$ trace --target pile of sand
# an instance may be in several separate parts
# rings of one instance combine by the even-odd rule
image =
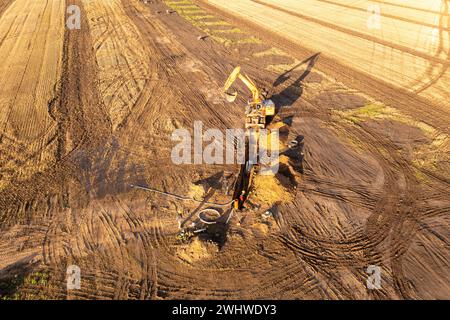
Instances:
[[[207,241],[203,241],[198,238],[194,238],[189,244],[177,250],[177,255],[183,260],[192,263],[201,260],[208,259],[216,253],[218,252],[218,247],[214,243]]]
[[[300,168],[296,170],[292,164],[291,163],[290,158],[285,155],[280,155],[279,160],[279,172],[278,179],[282,179],[284,178],[285,179],[280,181],[282,181],[284,185],[289,184],[293,185],[294,186],[300,183],[301,181],[301,175],[297,170],[301,169]]]
[[[273,205],[277,202],[286,203],[292,201],[293,196],[286,188],[282,186],[276,176],[270,175],[256,175],[253,180],[252,189],[252,199],[256,199],[258,201],[263,202],[270,205]]]
[[[259,236],[267,236],[269,233],[269,227],[267,224],[259,222],[252,224],[252,231],[254,235]]]
[[[201,185],[191,184],[188,194],[188,197],[193,198],[200,201],[204,199],[205,195],[205,190],[203,186]]]

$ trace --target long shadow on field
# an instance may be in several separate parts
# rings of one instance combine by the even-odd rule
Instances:
[[[277,78],[273,84],[273,87],[277,87],[282,84],[291,79],[292,75],[296,69],[303,65],[307,63],[307,66],[303,73],[292,83],[280,92],[276,94],[271,97],[277,107],[277,113],[281,106],[292,106],[301,96],[303,92],[303,87],[302,83],[305,79],[310,73],[315,64],[318,59],[320,52],[319,52],[301,62],[292,68],[288,70],[282,74]]]
[[[0,270],[0,300],[16,299],[19,297],[15,295],[23,284],[24,285],[26,277],[30,275],[39,263],[32,260],[37,254],[32,254]]]

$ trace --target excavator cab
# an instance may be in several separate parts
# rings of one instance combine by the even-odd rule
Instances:
[[[251,128],[256,129],[258,128],[262,129],[266,128],[267,122],[267,117],[275,115],[275,105],[272,100],[269,99],[256,103],[249,102],[246,107],[246,111],[245,128]]]
[[[266,116],[274,116],[275,114],[275,105],[273,101],[269,99],[267,99],[262,102],[262,103],[264,106]]]

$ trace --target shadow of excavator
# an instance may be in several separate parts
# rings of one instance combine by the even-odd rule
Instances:
[[[302,74],[293,82],[285,88],[281,92],[274,94],[271,98],[277,107],[276,113],[281,106],[292,106],[301,96],[303,92],[303,88],[302,83],[311,72],[312,69],[320,56],[320,52],[304,60],[282,74],[274,81],[273,86],[275,88],[283,84],[291,79],[293,73],[302,65],[307,64],[306,68]]]
[[[19,294],[19,290],[26,283],[26,278],[32,274],[36,269],[38,271],[39,261],[34,259],[38,254],[33,254],[21,259],[7,266],[0,270],[0,300],[5,299],[12,299]]]
[[[288,179],[280,179],[280,181],[285,187],[296,186],[298,181],[296,173],[303,174],[304,170],[303,166],[304,158],[303,150],[304,148],[304,135],[296,135],[292,139],[292,134],[288,128],[292,126],[293,116],[291,115],[280,120],[284,125],[280,130],[280,140],[291,140],[285,143],[290,147],[280,153],[290,158],[288,163],[280,163],[278,174],[283,176]],[[278,77],[273,84],[274,89],[275,88],[291,80],[294,72],[300,67],[306,64],[306,69],[301,73],[299,77],[292,82],[279,93],[272,95],[271,100],[277,105],[275,116],[270,119],[269,124],[278,115],[282,107],[290,107],[300,98],[303,92],[303,82],[311,72],[320,55],[320,52],[306,59],[285,72]]]

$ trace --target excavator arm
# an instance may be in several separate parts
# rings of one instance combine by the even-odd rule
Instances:
[[[225,97],[229,102],[233,102],[237,96],[237,92],[229,93],[228,91],[237,78],[238,78],[248,87],[252,94],[252,99],[255,104],[261,102],[261,95],[259,90],[255,84],[247,75],[241,74],[241,69],[238,65],[233,71],[228,78],[226,82],[223,90]]]

